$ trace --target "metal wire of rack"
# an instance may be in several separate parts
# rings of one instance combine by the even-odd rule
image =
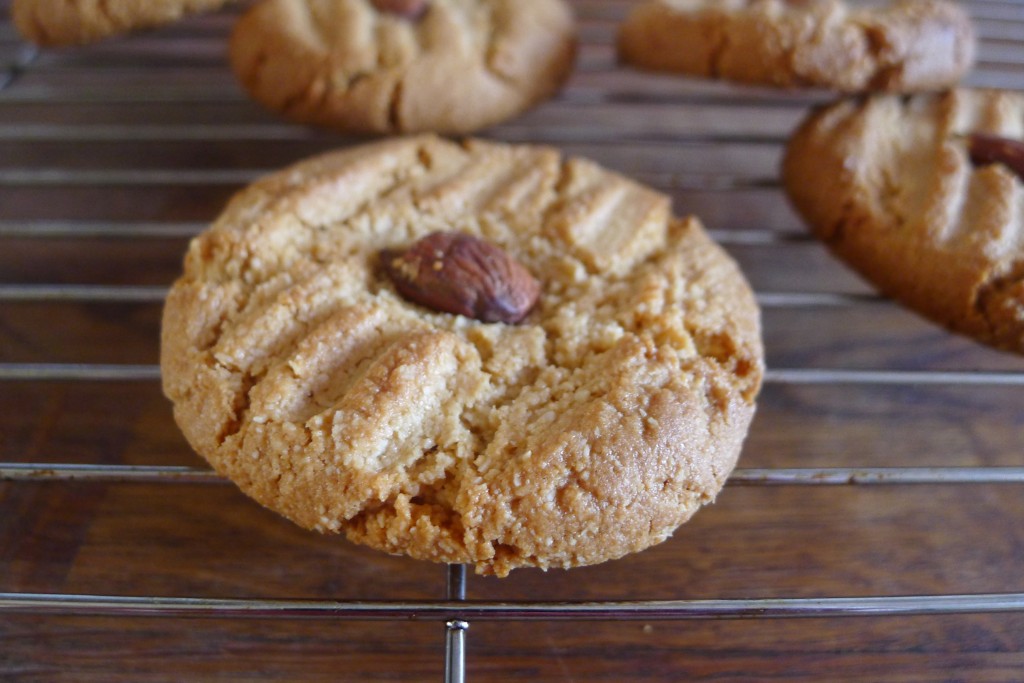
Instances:
[[[94,165],[73,150],[84,143],[181,142],[244,144],[262,141],[321,141],[311,131],[270,120],[225,124],[192,121],[95,123],[47,113],[60,108],[130,107],[192,102],[247,107],[239,92],[221,87],[222,67],[206,65],[194,83],[184,78],[171,85],[152,85],[152,72],[188,61],[196,47],[211,60],[233,16],[229,10],[201,20],[199,33],[161,32],[138,42],[125,41],[104,49],[46,53],[21,43],[9,25],[0,25],[0,143],[67,149],[35,165],[5,164],[0,170],[0,189],[86,187],[104,194],[131,187],[237,187],[262,174],[263,168],[210,167],[202,161],[156,168]],[[638,621],[1024,613],[1024,592],[1002,592],[765,598],[537,601],[467,600],[465,567],[448,567],[445,600],[327,600],[137,596],[25,591],[0,592],[0,614],[112,617],[158,617],[431,621],[446,625],[445,681],[464,681],[467,630],[472,622],[537,621]],[[501,127],[495,137],[565,144],[599,143],[612,130],[623,138],[651,144],[713,145],[754,144],[779,149],[795,110],[823,100],[821,93],[781,95],[717,85],[687,85],[654,78],[639,80],[609,59],[612,28],[628,4],[617,0],[583,0],[575,5],[582,24],[581,75],[560,98],[574,107],[571,119],[556,112]],[[734,473],[728,487],[1006,486],[1024,484],[1024,466],[983,464],[976,466],[743,467]],[[888,368],[774,366],[765,378],[769,386],[928,387],[1018,388],[1024,384],[1024,368],[1003,356],[984,356],[981,368],[909,366]],[[153,241],[190,238],[205,226],[201,221],[168,219],[20,218],[15,200],[13,209],[0,203],[0,239],[22,244],[55,240]],[[60,462],[44,458],[37,462],[0,462],[0,487],[45,482],[66,486],[93,481],[112,485],[141,482],[163,486],[224,483],[213,472],[195,466]],[[972,85],[1011,88],[1024,86],[1024,3],[974,0],[968,3],[983,35],[979,67],[972,77]],[[0,304],[160,304],[167,284],[7,281],[0,285]],[[631,169],[631,175],[674,195],[703,196],[708,207],[746,189],[779,193],[777,180],[760,165],[751,173],[666,169],[660,160]],[[160,369],[151,363],[62,362],[0,359],[0,382],[153,383]],[[846,283],[837,291],[806,291],[758,286],[759,301],[765,309],[807,312],[891,306],[869,291]],[[729,248],[814,246],[788,215],[782,214],[769,229],[734,227],[711,233]],[[715,119],[754,105],[768,120],[766,127],[739,132]],[[669,105],[711,106],[712,113],[693,123],[657,116],[657,108]],[[599,121],[590,123],[576,112],[590,103],[601,106]],[[83,88],[75,80],[84,72],[104,74]],[[2,113],[25,110],[13,124]],[[638,107],[651,118],[625,116]]]

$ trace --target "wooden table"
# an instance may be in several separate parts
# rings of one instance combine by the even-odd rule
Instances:
[[[786,135],[823,93],[783,93],[637,73],[615,65],[612,36],[629,3],[616,0],[577,1],[583,43],[577,72],[560,98],[485,134],[494,139],[551,143],[652,184],[671,195],[678,213],[697,213],[742,266],[761,298],[770,372],[739,470],[718,501],[657,548],[617,561],[569,572],[519,570],[506,579],[470,577],[469,681],[775,680],[800,681],[1024,681],[1024,360],[955,337],[876,295],[807,236],[778,187],[777,166]],[[247,180],[292,161],[353,141],[281,122],[244,98],[225,64],[225,40],[235,15],[229,10],[166,29],[80,49],[28,51],[6,23],[0,29],[0,461],[0,679],[21,681],[346,680],[440,680],[443,667],[443,614],[411,619],[402,602],[426,608],[444,598],[445,568],[392,557],[302,531],[212,477],[182,439],[156,381],[162,292],[178,272],[185,245]],[[1024,4],[1018,1],[970,0],[983,42],[972,85],[1024,88]],[[595,621],[561,611],[530,617],[521,602],[539,607],[555,601],[590,602],[610,613]],[[396,620],[344,618],[323,601],[368,602]],[[174,601],[154,607],[151,598],[218,598],[226,614]],[[292,612],[246,619],[238,610],[265,599]],[[626,615],[613,601],[657,601],[650,612]],[[504,600],[520,605],[501,616],[486,611]],[[139,598],[119,608],[96,596]]]

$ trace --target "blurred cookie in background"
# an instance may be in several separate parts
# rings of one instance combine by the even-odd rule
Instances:
[[[467,133],[501,122],[554,95],[571,71],[575,53],[575,30],[572,12],[562,0],[264,0],[246,12],[235,27],[230,46],[231,63],[238,78],[254,99],[291,120],[360,134],[391,134],[417,132]]]

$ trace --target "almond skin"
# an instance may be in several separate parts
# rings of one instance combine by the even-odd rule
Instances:
[[[985,134],[974,133],[968,136],[968,151],[972,163],[976,165],[985,165],[995,163],[1000,163],[1005,165],[1024,181],[1024,141]]]
[[[383,250],[380,255],[382,269],[404,298],[436,311],[462,315],[486,322],[517,323],[524,319],[536,303],[540,292],[540,284],[527,269],[501,248],[480,239],[459,232],[434,232],[422,238],[404,250]]]
[[[379,11],[397,15],[409,19],[418,19],[425,13],[429,6],[429,0],[371,0],[371,4]]]

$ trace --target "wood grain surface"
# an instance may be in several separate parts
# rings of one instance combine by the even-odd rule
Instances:
[[[7,21],[9,0],[0,0],[0,461],[5,463],[205,466],[182,439],[156,381],[37,380],[17,374],[37,364],[156,365],[162,292],[177,275],[188,242],[247,181],[290,162],[355,140],[282,122],[246,99],[226,67],[225,49],[237,8],[85,48],[27,50]],[[780,190],[776,168],[788,131],[828,93],[776,91],[634,72],[614,62],[613,31],[631,4],[623,0],[577,0],[582,43],[577,71],[559,98],[483,134],[492,139],[551,143],[649,183],[672,196],[677,213],[696,213],[741,265],[761,298],[770,376],[741,461],[742,468],[1022,467],[1024,457],[1024,360],[958,338],[883,299],[810,240]],[[469,600],[530,602],[844,597],[1024,593],[1024,484],[968,484],[760,486],[729,484],[716,502],[658,547],[617,561],[567,572],[519,570],[506,579],[469,577]],[[228,482],[0,481],[0,593],[325,600],[442,600],[446,568],[382,554],[298,529],[243,497]],[[951,615],[661,621],[477,622],[468,630],[469,681],[1024,681],[1024,611]],[[0,609],[0,681],[437,681],[443,670],[443,627],[431,621],[147,618],[52,614]],[[1024,89],[1024,1],[969,0],[982,41],[971,85]],[[819,371],[846,373],[825,381],[799,381]],[[864,372],[910,373],[868,383]]]

